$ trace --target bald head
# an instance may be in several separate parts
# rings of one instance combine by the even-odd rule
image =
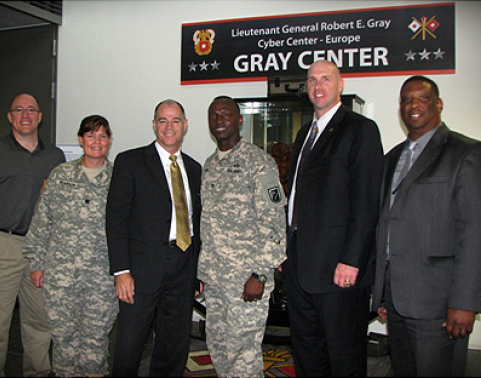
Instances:
[[[344,83],[338,68],[334,63],[324,60],[320,61],[317,61],[311,65],[308,71],[307,86],[307,90],[309,98],[314,107],[317,120],[340,102]]]
[[[334,76],[335,75],[339,79],[341,78],[341,74],[339,69],[336,64],[330,61],[326,60],[319,60],[311,64],[308,70],[308,78],[310,73],[311,72],[320,67],[324,67],[331,70]]]

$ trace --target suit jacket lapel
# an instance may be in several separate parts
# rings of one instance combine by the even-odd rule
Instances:
[[[406,176],[403,185],[406,188],[410,187],[415,180],[429,167],[439,154],[442,146],[446,143],[449,131],[447,127],[443,124],[438,129],[424,149],[422,153],[416,161]]]
[[[387,208],[389,209],[391,192],[392,192],[392,182],[396,167],[399,159],[404,147],[405,143],[403,142],[395,147],[389,155],[388,161],[385,163],[387,164],[383,184],[383,189],[382,193],[383,197],[383,204],[387,204]]]
[[[309,131],[310,126],[312,123],[312,119],[311,122],[305,125],[298,131],[291,155],[290,166],[289,171],[288,190],[292,188],[294,173],[297,168],[297,164],[299,157],[300,152],[307,134]]]
[[[294,169],[296,167],[298,158],[302,148],[303,144],[304,141],[309,131],[310,125],[312,124],[312,120],[311,119],[310,123],[304,125],[299,131],[296,137],[296,140],[294,144],[291,156],[291,169]]]
[[[307,158],[306,163],[312,159],[316,159],[319,153],[327,142],[341,126],[346,110],[342,104],[324,129],[312,148],[311,152]],[[291,174],[289,178],[288,187],[291,188],[294,174],[292,173],[296,170],[298,159],[306,138],[312,124],[313,120],[312,120],[303,126],[298,132],[291,156],[290,169]]]
[[[308,161],[316,156],[318,152],[320,152],[329,139],[331,138],[340,127],[344,118],[345,112],[346,114],[346,109],[341,105],[337,111],[328,123],[320,135],[306,161]]]
[[[196,195],[200,190],[197,186],[197,183],[201,181],[199,179],[198,181],[196,170],[195,172],[195,167],[191,162],[186,156],[184,153],[182,153],[184,165],[186,170],[188,179],[188,183],[190,190],[191,198],[193,205],[196,205],[198,199]]]
[[[442,146],[446,143],[449,130],[444,124],[442,124],[425,147],[423,151],[407,174],[400,188],[392,207],[394,208],[395,204],[404,194],[409,187],[419,178],[438,156],[441,151]],[[384,196],[384,204],[389,210],[390,196],[390,191],[392,179],[396,166],[403,149],[404,143],[398,146],[398,150],[393,154],[391,159],[388,163],[388,175],[386,176]]]
[[[166,190],[170,194],[163,166],[156,148],[154,142],[146,148],[145,153],[145,157],[146,163],[150,170],[153,176],[159,181],[161,189]]]

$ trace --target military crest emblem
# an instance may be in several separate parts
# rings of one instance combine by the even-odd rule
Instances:
[[[204,30],[196,30],[193,35],[194,47],[196,53],[200,56],[207,55],[211,53],[215,38],[216,32],[212,29],[206,29]]]

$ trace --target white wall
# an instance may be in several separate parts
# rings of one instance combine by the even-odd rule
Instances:
[[[178,0],[124,1],[63,0],[63,23],[59,31],[57,144],[77,144],[76,135],[80,122],[85,116],[96,113],[105,116],[111,124],[114,136],[110,156],[111,161],[121,151],[150,143],[154,140],[151,122],[155,105],[165,98],[174,98],[185,106],[189,122],[189,130],[182,149],[203,163],[216,147],[209,135],[206,117],[207,106],[216,95],[225,94],[235,97],[267,97],[267,84],[258,82],[209,85],[180,86],[181,32],[183,23],[250,17],[371,8],[443,2],[439,1],[342,1],[254,0],[230,1]],[[444,104],[443,119],[450,128],[481,140],[481,129],[478,125],[480,102],[479,85],[481,81],[481,51],[479,47],[481,1],[455,1],[456,75],[430,75],[439,85]],[[398,116],[398,90],[407,76],[345,79],[345,94],[354,93],[366,100],[366,114],[379,124],[385,152],[405,138]],[[481,326],[477,320],[470,346],[481,350]]]
[[[202,0],[100,1],[65,0],[59,38],[57,143],[76,143],[76,133],[81,119],[90,114],[101,113],[111,122],[114,134],[110,157],[112,160],[118,152],[152,142],[154,137],[151,126],[155,104],[168,97],[177,99],[185,106],[189,120],[190,129],[184,143],[184,150],[203,163],[215,146],[208,133],[206,113],[210,101],[217,95],[226,94],[236,97],[266,97],[267,85],[259,82],[209,85],[180,86],[181,33],[182,23],[189,23],[247,17],[372,8],[440,2],[436,1],[288,1],[278,0],[206,1]],[[453,129],[481,139],[481,128],[477,126],[480,97],[478,91],[481,75],[478,65],[481,60],[478,38],[481,33],[481,26],[478,19],[481,9],[481,1],[456,1],[456,75],[430,75],[438,83],[445,106],[442,119]],[[344,93],[356,93],[367,101],[367,115],[375,119],[381,130],[384,147],[386,151],[405,138],[398,117],[398,89],[407,76],[346,78]]]

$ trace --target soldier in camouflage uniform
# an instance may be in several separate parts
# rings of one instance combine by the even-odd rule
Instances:
[[[106,202],[113,166],[106,158],[111,138],[111,132],[107,119],[96,115],[87,117],[82,121],[78,134],[84,153],[83,158],[62,164],[53,170],[49,177],[36,209],[22,252],[29,260],[32,272],[32,281],[37,288],[44,285],[47,316],[51,323],[53,344],[52,369],[56,376],[108,376],[108,335],[116,318],[118,307],[113,278],[109,273],[109,265],[105,227],[105,214]]]
[[[206,304],[206,325],[207,345],[218,376],[263,377],[262,343],[269,309],[269,296],[274,287],[274,271],[285,259],[285,198],[279,179],[278,168],[273,158],[256,146],[249,143],[240,137],[239,128],[243,120],[237,104],[230,97],[220,96],[211,103],[208,114],[210,130],[217,142],[217,150],[205,162],[201,191],[202,203],[201,228],[202,247],[199,264],[199,279],[203,282]]]

